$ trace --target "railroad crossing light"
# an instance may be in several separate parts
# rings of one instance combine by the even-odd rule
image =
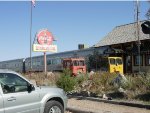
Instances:
[[[145,21],[145,22],[141,24],[142,30],[144,34],[150,34],[150,21]]]

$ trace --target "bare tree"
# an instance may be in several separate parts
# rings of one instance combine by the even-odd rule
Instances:
[[[150,16],[150,8],[149,8],[146,14],[146,16],[149,20]],[[150,0],[148,0],[149,5],[150,4]]]

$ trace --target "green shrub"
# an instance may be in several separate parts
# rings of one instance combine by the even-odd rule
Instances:
[[[145,82],[146,90],[150,91],[150,75],[149,73],[146,77]]]
[[[144,92],[148,90],[150,90],[150,77],[148,76],[140,75],[138,75],[133,77],[131,76],[126,76],[126,77],[128,81],[126,85],[125,89],[135,91]]]
[[[60,77],[56,83],[56,85],[60,88],[64,89],[64,91],[68,92],[74,90],[74,86],[75,87],[77,83],[76,78],[71,76],[71,73],[69,69],[65,69],[67,70],[64,70],[62,74],[61,73]]]
[[[96,73],[93,75],[92,82],[92,87],[91,91],[98,94],[103,93],[105,93],[109,91],[114,90],[114,88],[112,84],[111,84],[114,79],[114,78],[118,75],[113,73],[111,74],[107,72],[102,72],[100,73]]]
[[[72,76],[72,72],[69,68],[65,68],[67,69],[64,69],[62,74],[65,75]]]
[[[78,85],[82,84],[83,82],[88,80],[88,75],[84,74],[81,74],[76,77],[76,78]]]
[[[125,83],[121,83],[121,87],[124,89],[128,90],[132,90],[135,91],[136,89],[136,85],[135,84],[132,76],[125,76],[127,80]]]

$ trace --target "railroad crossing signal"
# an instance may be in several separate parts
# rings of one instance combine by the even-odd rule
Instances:
[[[145,22],[141,24],[142,30],[144,34],[150,34],[150,21],[145,21]]]

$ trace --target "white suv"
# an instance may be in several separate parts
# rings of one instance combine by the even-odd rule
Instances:
[[[0,109],[0,113],[64,113],[65,110],[67,105],[67,98],[65,92],[63,91],[64,90],[59,88],[41,87],[37,87],[35,86],[28,80],[19,74],[15,72],[7,70],[0,70]]]

